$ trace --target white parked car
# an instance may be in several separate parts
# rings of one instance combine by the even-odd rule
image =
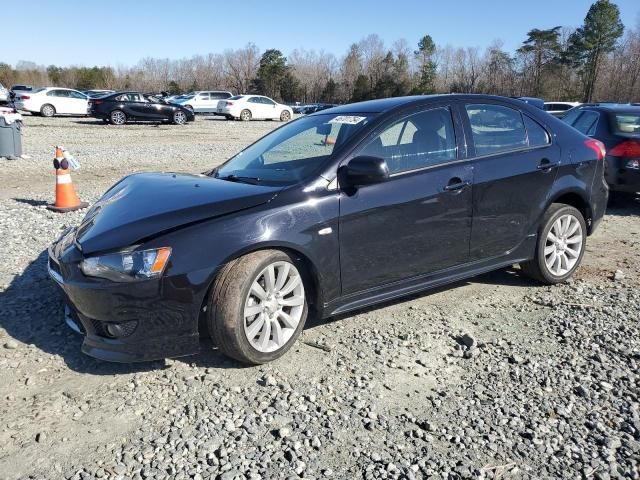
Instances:
[[[288,121],[292,118],[293,112],[288,105],[280,104],[265,96],[253,95],[239,95],[218,102],[216,115],[224,116],[228,119],[240,119],[244,121],[248,121],[252,119],[275,119],[283,121]]]
[[[196,113],[216,113],[217,106],[219,101],[225,99],[232,97],[232,93],[227,91],[199,91],[195,92],[191,92],[181,97],[175,98],[172,102],[190,109]]]
[[[10,98],[8,89],[6,89],[0,82],[0,102],[4,103],[9,101]]]
[[[557,117],[562,118],[567,112],[569,110],[582,104],[579,102],[545,102],[544,107],[545,111]]]
[[[60,114],[88,115],[88,96],[76,90],[56,87],[45,87],[23,92],[16,92],[15,105],[17,109],[48,117]]]

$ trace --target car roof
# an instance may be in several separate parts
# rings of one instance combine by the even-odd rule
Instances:
[[[374,100],[370,100],[338,106],[318,113],[320,114],[335,113],[339,114],[344,113],[381,113],[405,106],[416,105],[422,104],[428,101],[449,101],[453,100],[470,101],[476,102],[486,100],[499,100],[517,106],[528,105],[524,101],[512,98],[500,96],[479,94],[457,94],[452,94],[418,95],[412,96],[394,97]]]

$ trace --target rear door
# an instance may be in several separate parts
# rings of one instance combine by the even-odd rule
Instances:
[[[343,192],[340,197],[340,256],[343,294],[349,294],[464,264],[468,261],[472,206],[472,168],[469,161],[463,159],[464,140],[460,122],[448,104],[435,104],[400,114],[376,130],[352,156],[366,155],[385,158],[390,172],[390,179],[384,182],[359,188],[353,193]]]
[[[209,111],[210,103],[210,96],[209,92],[201,92],[196,95],[193,101],[192,105],[195,112],[205,112]]]
[[[473,223],[471,234],[470,261],[502,256],[512,251],[523,242],[537,223],[544,207],[560,166],[560,148],[552,142],[552,137],[544,126],[514,106],[484,101],[480,103],[466,102],[462,107],[474,168],[473,209]]]

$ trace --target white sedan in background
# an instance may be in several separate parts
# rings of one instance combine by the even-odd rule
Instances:
[[[16,92],[15,105],[17,109],[48,117],[60,114],[81,115],[88,115],[88,96],[76,90],[64,88],[52,87],[45,87],[23,92]]]
[[[292,118],[293,112],[289,106],[278,103],[268,97],[256,95],[238,95],[218,102],[216,114],[224,116],[228,119],[239,119],[243,121],[248,121],[252,119],[276,119],[282,121],[288,121]]]

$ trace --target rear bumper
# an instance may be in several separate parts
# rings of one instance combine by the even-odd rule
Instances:
[[[640,192],[640,169],[628,168],[627,165],[628,159],[607,156],[606,158],[605,179],[611,190],[615,191],[633,193]]]

